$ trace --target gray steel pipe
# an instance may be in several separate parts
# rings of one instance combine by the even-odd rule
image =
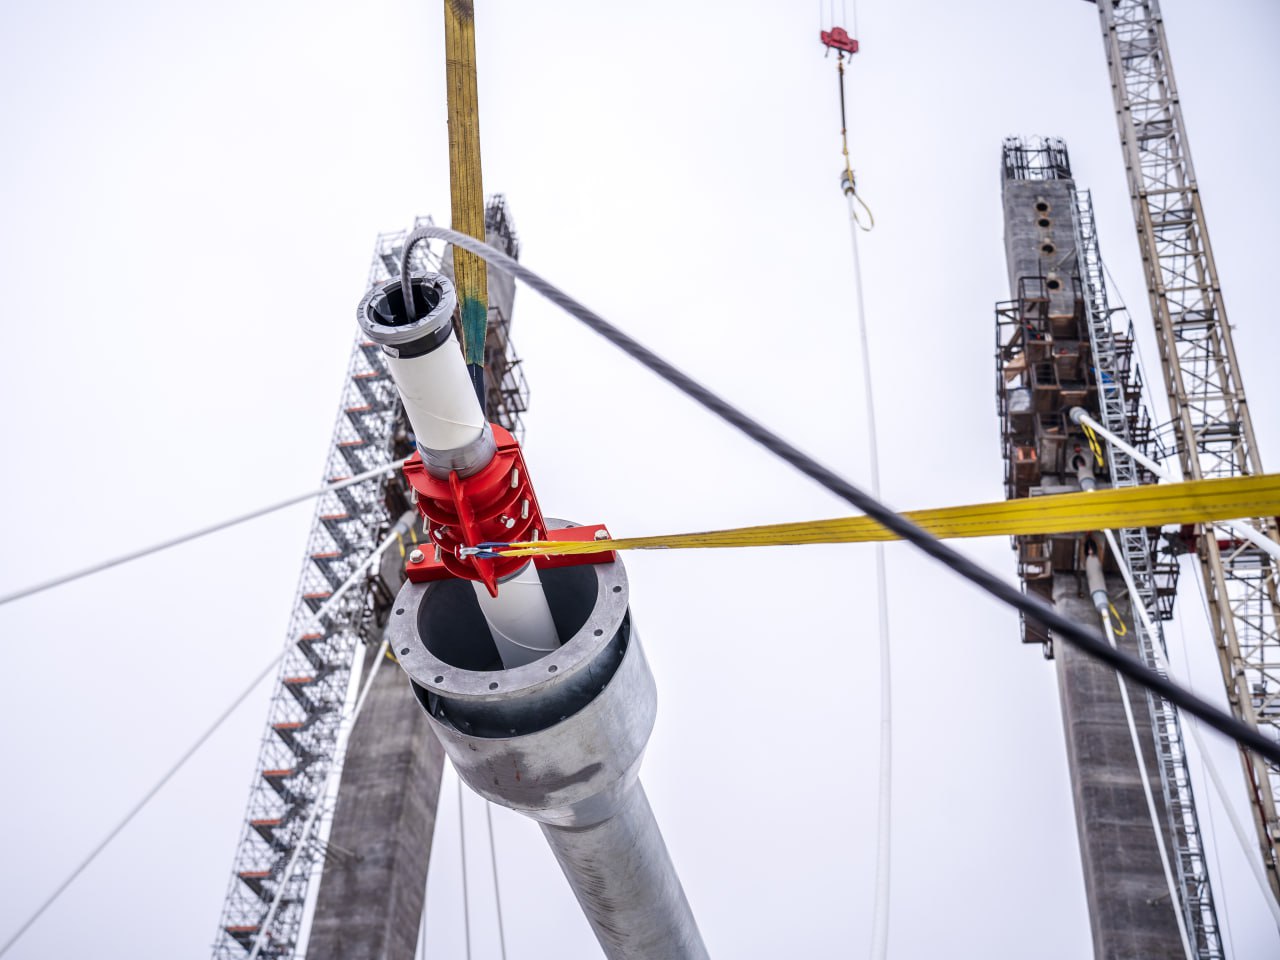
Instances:
[[[542,823],[543,831],[602,947],[609,958],[691,958],[708,956],[643,788],[637,779],[619,798],[614,813],[600,823],[583,827],[566,827]]]
[[[403,586],[394,605],[386,635],[459,776],[481,796],[537,820],[609,960],[701,960],[708,955],[637,774],[656,715],[656,687],[632,622],[625,569],[617,562],[543,569],[542,583],[563,646],[532,662],[505,670],[469,583],[451,580]],[[570,524],[548,519],[552,530]]]

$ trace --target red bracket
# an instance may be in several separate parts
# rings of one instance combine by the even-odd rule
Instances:
[[[483,543],[509,543],[545,539],[579,540],[584,529],[592,538],[601,527],[580,527],[548,532],[518,443],[503,427],[491,424],[497,450],[491,462],[477,474],[462,479],[453,471],[446,480],[430,475],[416,452],[404,465],[404,476],[416,494],[419,513],[424,517],[428,541],[420,545],[425,555],[422,561],[405,566],[410,581],[419,582],[454,577],[482,582],[492,596],[497,596],[498,582],[522,568],[528,560],[523,557],[489,558],[459,555],[460,547],[476,547]],[[536,558],[535,567],[571,565],[563,562],[546,563],[550,560],[595,563],[612,561],[614,553],[573,557]]]
[[[451,578],[455,576],[443,561],[443,550],[442,559],[437,561],[432,553],[426,553],[421,561],[415,563],[411,559],[406,562],[406,573],[409,580],[415,583],[431,582]],[[542,556],[534,557],[535,568],[541,570],[580,565],[608,563],[616,561],[616,551],[605,551],[600,553],[588,554]],[[600,532],[609,534],[604,524],[597,524],[547,531],[542,539],[558,542],[586,542],[601,539],[596,535]],[[523,562],[525,558],[505,558]],[[430,552],[430,544],[423,544],[426,548]]]
[[[831,31],[820,31],[821,42],[828,48],[849,53],[851,56],[859,51],[859,44],[857,40],[850,37],[844,28],[834,26]]]

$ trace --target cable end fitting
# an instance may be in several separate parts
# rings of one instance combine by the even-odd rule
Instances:
[[[433,352],[452,336],[452,318],[456,304],[456,294],[451,280],[444,275],[432,273],[409,279],[415,310],[409,311],[400,280],[394,279],[371,287],[357,307],[357,322],[367,337],[381,347],[384,353],[393,358],[405,360]],[[420,312],[416,307],[426,308]]]

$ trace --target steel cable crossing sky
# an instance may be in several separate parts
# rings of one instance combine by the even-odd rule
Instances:
[[[1040,620],[1064,640],[1197,717],[1241,745],[1276,763],[1280,763],[1280,746],[1190,691],[1110,646],[1100,634],[1062,616],[1053,607],[1007,583],[937,539],[753,419],[522,264],[488,244],[447,228],[432,225],[419,227],[406,238],[401,269],[402,288],[408,283],[411,248],[419,242],[437,237],[482,257],[491,265],[518,278],[696,402],[822,486],[1002,602]]]

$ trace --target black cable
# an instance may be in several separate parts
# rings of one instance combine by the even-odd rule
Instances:
[[[400,275],[402,298],[408,320],[411,324],[417,321],[416,301],[411,284],[411,248],[407,242],[403,249],[400,267]]]
[[[847,136],[846,108],[844,78],[844,72],[843,55],[841,54],[838,63],[838,83],[840,98],[841,124],[842,128],[842,137]]]
[[[483,365],[468,363],[467,366],[470,379],[481,409],[488,415],[488,407],[486,393],[485,369]]]
[[[1001,601],[1042,622],[1061,639],[1207,723],[1222,734],[1280,766],[1280,746],[1256,730],[1108,644],[1100,634],[1059,614],[1052,606],[1010,584],[970,560],[787,442],[566,294],[501,251],[471,237],[443,227],[427,226],[415,229],[406,240],[404,250],[405,263],[415,243],[437,237],[473,253],[495,267],[518,278],[721,419],[885,527]]]

